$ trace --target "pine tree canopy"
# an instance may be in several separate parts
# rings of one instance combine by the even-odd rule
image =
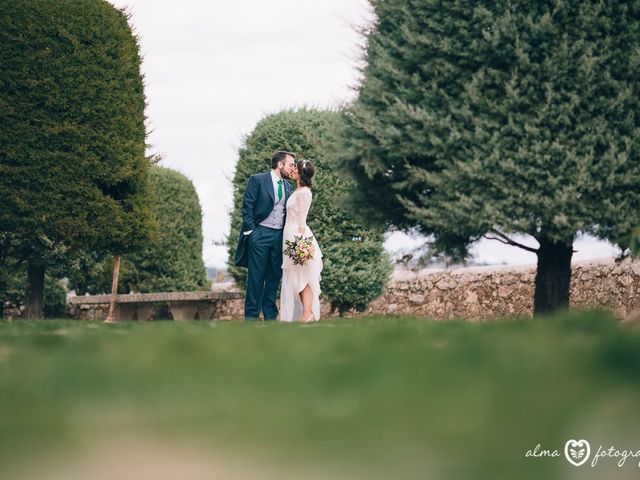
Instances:
[[[137,41],[130,29],[126,15],[103,0],[3,0],[0,12],[0,165],[0,233],[9,232],[17,240],[21,255],[34,261],[62,245],[69,250],[98,250],[122,253],[143,244],[153,226],[153,218],[147,202],[148,162],[145,157],[145,101]]]
[[[627,248],[632,230],[640,224],[640,6],[640,2],[558,0],[553,2],[485,1],[372,0],[376,21],[368,34],[362,80],[355,103],[345,112],[344,158],[366,192],[373,216],[400,227],[418,225],[424,233],[434,235],[441,248],[465,255],[467,244],[484,235],[528,234],[540,240],[570,245],[578,232],[589,233]]]

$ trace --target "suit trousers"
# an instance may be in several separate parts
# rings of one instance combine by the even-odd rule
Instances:
[[[283,231],[258,225],[249,236],[247,240],[248,254],[248,273],[244,315],[246,320],[257,320],[262,312],[265,320],[277,320],[278,310],[276,304],[276,297],[282,277],[283,245]]]

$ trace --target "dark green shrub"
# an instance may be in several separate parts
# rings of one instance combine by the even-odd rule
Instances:
[[[151,193],[153,208],[159,227],[157,239],[138,252],[122,257],[121,262],[118,289],[120,293],[138,292],[142,293],[155,292],[201,290],[210,288],[202,256],[202,212],[197,194],[192,182],[185,176],[173,170],[153,165],[150,172]],[[79,293],[110,293],[112,284],[113,256],[101,261],[87,262],[86,269],[71,277],[71,286]]]
[[[333,123],[339,115],[334,112],[304,109],[295,111],[286,111],[264,117],[246,139],[239,153],[239,158],[233,180],[234,200],[231,229],[228,241],[229,249],[228,267],[236,282],[244,289],[246,282],[246,269],[235,267],[233,262],[241,223],[242,197],[249,177],[253,174],[269,170],[272,153],[276,150],[283,149],[295,152],[298,157],[311,160],[316,165],[316,176],[314,180],[313,202],[308,219],[308,224],[316,236],[324,255],[324,267],[321,285],[323,296],[341,313],[351,308],[363,309],[375,298],[381,294],[388,280],[391,269],[389,258],[383,250],[383,232],[355,220],[343,204],[349,190],[355,188],[353,180],[340,174],[338,160],[331,153],[334,127]]]

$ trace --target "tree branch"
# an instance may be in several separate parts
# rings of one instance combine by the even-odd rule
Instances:
[[[502,243],[509,245],[515,246],[530,252],[538,254],[538,250],[534,248],[524,245],[520,243],[516,242],[505,235],[496,230],[492,229],[491,228],[490,232],[494,234],[501,238],[487,236],[486,233],[483,238],[496,240]]]

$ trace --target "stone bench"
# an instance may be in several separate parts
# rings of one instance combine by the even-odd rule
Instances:
[[[192,291],[186,292],[150,293],[140,294],[119,294],[116,298],[116,320],[148,320],[152,318],[158,318],[158,312],[166,308],[174,320],[213,320],[218,318],[218,305],[223,302],[244,299],[243,293],[239,291]],[[106,316],[112,295],[91,295],[89,296],[75,296],[68,298],[74,317],[95,319]]]

